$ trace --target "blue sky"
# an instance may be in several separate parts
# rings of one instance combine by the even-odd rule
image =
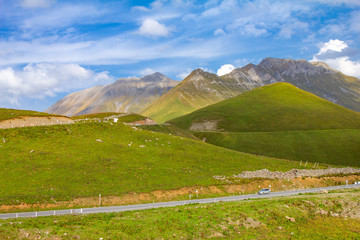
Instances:
[[[205,1],[177,0],[135,1],[65,0],[0,0],[0,107],[40,110],[45,109],[67,94],[99,84],[107,84],[113,82],[118,78],[141,76],[155,72],[160,72],[176,80],[181,80],[194,69],[199,68],[216,73],[223,74],[235,67],[241,67],[249,63],[258,63],[266,57],[301,59],[326,62],[334,68],[352,76],[360,77],[360,0],[354,0],[209,0]]]

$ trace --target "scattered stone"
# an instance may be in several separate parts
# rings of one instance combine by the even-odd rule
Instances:
[[[304,200],[304,202],[312,206],[316,206],[315,205],[314,203],[310,201]]]
[[[104,143],[103,142],[101,139],[96,139],[96,142]]]
[[[321,193],[323,193],[327,194],[329,192],[326,190],[321,190]]]
[[[31,150],[30,153],[33,153],[34,151],[35,150]]]
[[[338,213],[330,212],[331,216],[334,217],[338,217],[340,215]]]
[[[138,146],[141,148],[142,148],[146,147],[143,145]]]
[[[286,216],[286,220],[287,219],[292,222],[295,222],[295,218]]]
[[[281,230],[282,230],[282,226],[279,226],[278,229]]]
[[[322,215],[326,215],[327,213],[327,211],[323,210],[319,210],[321,211],[316,212]]]
[[[336,174],[349,174],[360,173],[360,169],[352,168],[330,168],[326,169],[313,169],[309,170],[305,169],[293,169],[289,171],[285,172],[275,171],[273,172],[267,169],[265,169],[254,171],[244,171],[239,174],[231,176],[230,178],[245,178],[247,179],[252,178],[256,178],[279,179],[285,179],[289,180],[298,177],[317,177]],[[215,179],[221,180],[225,180],[230,177],[222,176],[214,176]]]

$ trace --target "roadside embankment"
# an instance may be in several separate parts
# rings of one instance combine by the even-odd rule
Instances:
[[[242,173],[228,177],[226,176],[214,176],[215,179],[220,180],[225,180],[229,178],[233,179],[240,178],[244,178],[248,179],[253,178],[279,179],[286,179],[288,180],[299,177],[316,177],[332,175],[345,174],[353,174],[360,173],[360,169],[350,168],[329,168],[327,169],[293,169],[286,172],[274,171],[273,172],[267,169],[265,169],[254,171],[243,171]]]

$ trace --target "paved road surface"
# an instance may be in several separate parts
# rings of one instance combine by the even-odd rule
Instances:
[[[299,190],[289,191],[285,191],[273,192],[269,194],[263,195],[254,194],[223,197],[202,199],[198,199],[182,201],[162,202],[145,204],[131,205],[120,206],[104,207],[93,208],[73,209],[32,212],[11,213],[5,214],[0,214],[0,219],[31,217],[35,217],[56,215],[79,214],[103,213],[116,212],[120,212],[138,210],[158,208],[165,207],[170,207],[184,205],[194,203],[211,203],[223,201],[224,202],[233,201],[237,201],[249,199],[262,198],[268,198],[275,197],[296,195],[300,193],[310,193],[319,192],[325,190],[331,190],[347,188],[351,188],[360,187],[360,184],[351,184],[347,185],[317,188]]]

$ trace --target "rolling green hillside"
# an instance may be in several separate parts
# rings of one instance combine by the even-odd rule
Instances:
[[[87,120],[96,119],[102,119],[113,116],[117,116],[119,122],[123,122],[127,123],[137,121],[146,119],[147,118],[143,116],[138,114],[128,114],[112,112],[103,112],[101,113],[96,113],[81,115],[71,117],[71,119],[76,120],[80,120],[89,119]]]
[[[46,116],[58,116],[60,115],[55,115],[42,112],[33,111],[27,110],[9,109],[5,108],[0,108],[0,121],[7,120],[7,119],[20,118],[26,116],[35,116],[39,117]]]
[[[360,167],[360,129],[337,129],[333,130],[290,131],[262,132],[199,132],[193,133],[201,139],[206,138],[206,142],[219,146],[243,152],[280,158],[284,158],[301,161],[318,162],[332,164],[338,164],[346,166],[351,166]]]
[[[304,91],[288,83],[274,83],[244,93],[232,98],[209,106],[196,111],[190,114],[168,121],[170,123],[183,129],[206,131],[243,132],[282,131],[297,130],[343,129],[360,128],[360,113],[342,107]]]
[[[299,166],[297,162],[257,156],[233,151],[197,141],[161,133],[151,132],[130,127],[121,123],[115,124],[96,122],[26,128],[6,129],[0,130],[0,136],[3,140],[0,144],[0,204],[12,204],[44,202],[49,202],[61,200],[69,200],[80,197],[96,196],[100,193],[104,196],[119,196],[131,192],[149,192],[161,189],[173,189],[188,186],[218,184],[212,176],[217,175],[231,175],[246,170],[253,170],[266,168],[272,170],[289,170]]]
[[[155,125],[145,125],[135,126],[138,128],[142,128],[140,129],[151,131],[163,133],[176,136],[185,137],[191,139],[199,140],[198,138],[193,135],[190,131],[188,131],[181,129],[169,124],[159,124]]]

